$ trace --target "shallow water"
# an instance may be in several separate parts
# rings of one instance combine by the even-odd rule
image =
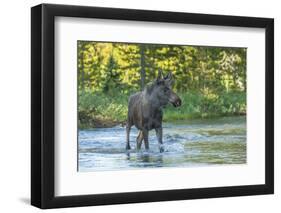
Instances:
[[[167,167],[190,167],[205,166],[227,164],[246,164],[246,117],[240,117],[230,117],[215,119],[184,121],[163,124],[163,139],[165,150],[162,154],[159,151],[155,131],[150,131],[149,140],[150,150],[145,152],[143,144],[141,151],[136,151],[136,139],[138,131],[134,126],[131,131],[130,138],[131,149],[128,153],[125,149],[125,128],[118,126],[111,128],[101,128],[86,130],[79,130],[78,145],[79,143],[79,153],[78,171],[94,171],[117,170],[144,168]]]

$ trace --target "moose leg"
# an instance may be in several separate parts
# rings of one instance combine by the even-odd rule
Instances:
[[[160,152],[164,152],[164,148],[162,138],[162,127],[158,128],[155,129],[158,142]]]
[[[143,139],[143,135],[142,131],[139,131],[139,133],[137,137],[137,150],[141,149],[141,147]]]
[[[130,140],[129,142],[130,138],[130,132],[131,126],[132,125],[128,124],[126,126],[126,150],[130,150],[131,149],[130,144]]]
[[[148,136],[148,130],[143,130],[142,133],[144,141],[145,149],[148,150],[149,149]]]

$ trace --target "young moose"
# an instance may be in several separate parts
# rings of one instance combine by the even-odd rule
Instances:
[[[181,100],[177,94],[173,92],[171,88],[172,82],[172,75],[170,72],[167,76],[163,77],[161,71],[159,71],[157,79],[152,82],[146,86],[142,92],[135,93],[129,97],[128,112],[128,118],[126,128],[126,149],[129,150],[130,148],[130,141],[129,143],[131,125],[132,127],[134,124],[139,131],[137,138],[137,149],[140,150],[143,140],[145,145],[145,149],[148,150],[149,148],[148,136],[149,130],[155,129],[159,147],[161,153],[164,151],[162,136],[162,119],[163,113],[161,109],[169,103],[172,103],[174,107],[179,107],[181,104]]]

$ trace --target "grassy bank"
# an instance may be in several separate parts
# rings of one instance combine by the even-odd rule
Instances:
[[[235,92],[223,93],[219,95],[214,95],[212,94],[206,95],[196,92],[185,93],[179,94],[182,100],[182,107],[176,108],[170,105],[164,109],[164,121],[171,121],[198,118],[206,118],[224,116],[229,116],[245,114],[246,112],[246,94],[243,92]],[[127,109],[128,95],[122,94],[110,94],[98,93],[84,92],[79,94],[78,106],[79,122],[79,128],[109,127],[118,124],[124,124],[127,116]]]

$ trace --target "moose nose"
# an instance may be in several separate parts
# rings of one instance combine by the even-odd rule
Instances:
[[[174,107],[178,107],[181,106],[182,102],[180,98],[177,94],[173,93],[172,92],[172,96],[171,94],[169,101],[173,104]]]
[[[178,99],[176,102],[177,107],[181,106],[181,102],[182,103],[181,99]]]

